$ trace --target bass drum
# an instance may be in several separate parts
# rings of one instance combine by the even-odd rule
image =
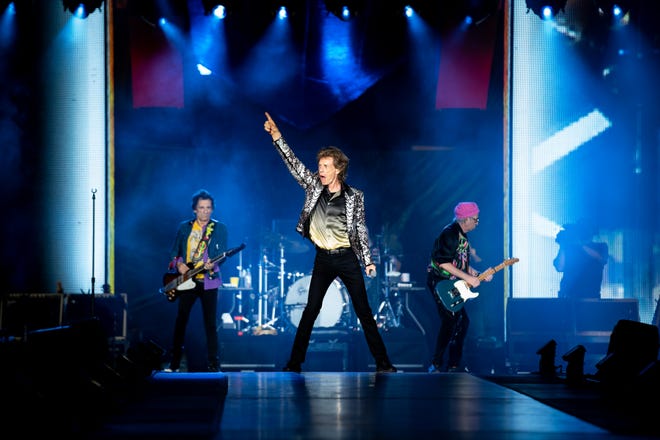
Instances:
[[[330,286],[324,298],[323,304],[319,314],[315,322],[314,327],[331,328],[340,324],[348,303],[348,297],[341,283],[336,279]],[[292,325],[298,327],[304,309],[307,303],[311,276],[305,276],[290,286],[284,303],[287,316]]]

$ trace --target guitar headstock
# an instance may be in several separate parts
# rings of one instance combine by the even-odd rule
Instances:
[[[247,244],[243,243],[241,245],[236,247],[229,250],[225,253],[227,257],[230,257],[243,250],[244,248],[245,250],[246,245]]]
[[[505,259],[504,264],[507,266],[513,265],[514,264],[518,262],[519,262],[519,258],[511,258],[506,260]]]

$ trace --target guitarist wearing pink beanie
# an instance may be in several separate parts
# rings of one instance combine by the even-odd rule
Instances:
[[[470,245],[467,234],[479,225],[479,208],[475,202],[459,202],[454,209],[454,221],[444,227],[434,242],[431,254],[431,261],[427,269],[427,285],[436,303],[441,323],[434,352],[428,371],[432,373],[446,371],[454,372],[459,371],[464,342],[469,325],[469,317],[463,305],[465,301],[478,295],[470,292],[469,287],[478,287],[481,281],[491,281],[493,277],[491,273],[484,277],[479,277],[479,272],[470,266]],[[457,288],[457,280],[464,280],[465,292],[460,292]],[[448,348],[448,361],[443,370],[443,357]]]

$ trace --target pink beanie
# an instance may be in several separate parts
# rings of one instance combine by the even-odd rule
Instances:
[[[459,202],[454,209],[455,218],[460,219],[477,216],[479,213],[479,209],[476,203],[472,202]]]

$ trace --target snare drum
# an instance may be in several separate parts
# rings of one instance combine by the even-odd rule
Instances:
[[[341,323],[341,319],[346,309],[348,302],[348,297],[342,284],[336,279],[330,286],[324,298],[322,307],[314,325],[315,328],[321,327],[326,328],[334,327]],[[284,303],[287,317],[293,326],[298,327],[304,309],[307,303],[310,282],[312,276],[306,276],[293,283],[289,289]]]

